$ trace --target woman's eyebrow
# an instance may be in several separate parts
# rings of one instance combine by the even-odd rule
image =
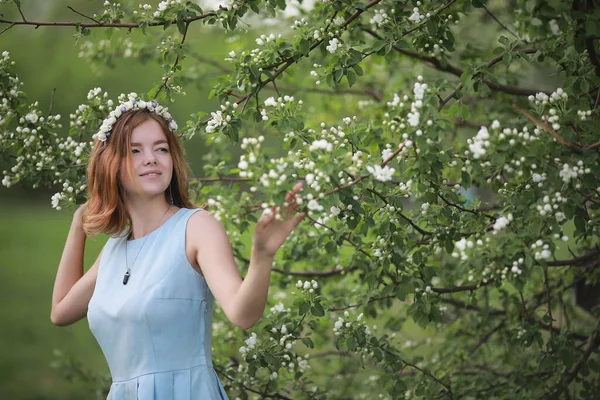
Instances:
[[[162,139],[154,142],[153,145],[155,145],[161,143],[168,143],[168,141],[164,139]],[[132,146],[141,146],[141,144],[136,142],[132,142],[131,145]]]

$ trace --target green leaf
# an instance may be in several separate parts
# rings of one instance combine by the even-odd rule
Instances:
[[[324,309],[322,305],[319,303],[314,303],[316,304],[312,307],[311,308],[311,312],[314,316],[321,317],[325,315]]]
[[[348,70],[347,73],[347,78],[349,86],[352,87],[356,81],[357,80],[355,72],[352,70]]]
[[[387,45],[387,41],[381,40],[377,40],[373,43],[372,48],[372,50],[376,52],[377,52],[383,48]]]
[[[357,65],[352,66],[357,76],[362,76],[364,74],[363,70],[359,64],[355,64]]]
[[[310,303],[306,302],[303,301],[300,306],[299,309],[299,313],[302,315],[307,314],[310,308]]]
[[[310,52],[310,45],[308,41],[306,39],[302,38],[298,44],[299,51],[305,56],[307,56]]]
[[[186,24],[185,22],[180,20],[180,21],[177,22],[177,27],[179,31],[182,35],[185,35],[186,29]]]
[[[586,224],[585,220],[581,215],[580,217],[579,215],[574,218],[574,223],[577,230],[578,231],[583,234],[586,232]]]
[[[304,345],[309,348],[314,348],[314,344],[311,338],[307,337],[304,337],[300,339]]]
[[[189,7],[195,10],[200,14],[203,14],[203,11],[199,5],[190,1],[189,1],[185,4]]]

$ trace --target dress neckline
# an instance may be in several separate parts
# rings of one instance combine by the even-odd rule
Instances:
[[[125,243],[127,244],[140,243],[144,241],[147,238],[154,234],[160,230],[170,222],[178,213],[184,209],[185,208],[181,208],[178,210],[166,220],[165,221],[165,222],[148,234],[144,236],[140,237],[136,239],[128,240],[128,236],[125,236]]]

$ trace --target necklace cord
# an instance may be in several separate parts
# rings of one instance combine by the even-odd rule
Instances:
[[[125,242],[125,251],[126,255],[125,260],[126,266],[126,270],[125,274],[123,278],[123,285],[126,285],[131,275],[131,270],[128,263],[128,239],[133,235],[133,230]],[[160,224],[163,219],[168,212],[173,206],[171,203],[159,221],[157,227],[151,232],[146,235],[144,240],[134,259],[132,263],[132,267],[134,266],[136,261],[148,238],[152,232],[153,232],[161,226]]]

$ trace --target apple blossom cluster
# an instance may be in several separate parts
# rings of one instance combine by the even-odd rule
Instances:
[[[338,38],[334,38],[330,40],[328,45],[326,46],[326,50],[328,51],[332,54],[336,53],[337,49],[341,47],[342,43],[340,42]]]
[[[316,70],[312,70],[311,69],[310,74],[313,78],[316,78],[315,84],[319,85],[322,82],[319,80],[320,74]],[[316,69],[323,69],[322,65],[316,63],[312,66]]]
[[[22,93],[23,84],[17,76],[10,73],[11,67],[15,65],[15,62],[10,60],[10,53],[7,51],[3,51],[0,60],[0,71],[2,75],[7,77],[6,82],[8,86],[1,88],[4,89],[0,93],[0,125],[4,125],[7,120],[14,114],[13,108],[13,104],[23,92]],[[3,142],[2,134],[0,131],[0,144]]]
[[[216,195],[218,196],[208,198],[206,202],[210,208],[211,213],[217,220],[222,221],[224,216],[231,215],[230,211],[225,203],[225,198],[220,195]]]
[[[251,138],[247,137],[242,139],[241,149],[245,150],[249,149],[248,154],[243,154],[240,156],[240,160],[238,164],[240,171],[239,175],[243,178],[252,178],[254,175],[253,171],[247,171],[251,164],[255,164],[257,160],[257,156],[260,152],[261,144],[264,140],[264,136],[261,135],[257,138]]]
[[[320,216],[316,219],[317,223],[315,226],[316,230],[321,228],[326,230],[329,229],[325,226],[330,220],[339,216],[344,208],[351,210],[353,205],[349,204],[348,206],[342,203],[339,207],[334,205],[330,207],[329,212],[330,213]],[[348,217],[348,215],[344,215],[341,217],[344,222]],[[358,196],[353,196],[354,200],[358,202]],[[335,266],[342,268],[339,264]],[[351,215],[350,218],[352,219],[355,217]]]
[[[312,294],[318,288],[318,284],[315,280],[307,281],[298,280],[297,284],[296,282],[296,287],[302,290]]]
[[[541,249],[539,250],[541,251],[535,251],[535,252],[534,256],[535,260],[540,260],[547,259],[552,256],[552,253],[549,248],[549,243],[545,243],[541,240],[539,238],[536,242],[532,243],[531,248],[533,250]]]
[[[515,128],[512,129],[508,128],[504,128],[498,136],[499,140],[504,140],[508,139],[510,145],[514,146],[518,144],[518,140],[514,138],[523,139],[521,144],[526,144],[527,141],[533,142],[539,140],[540,136],[542,132],[538,127],[534,128],[533,133],[534,134],[530,134],[528,126],[524,126],[521,131]],[[513,136],[512,139],[508,137]]]
[[[497,218],[492,227],[493,229],[493,234],[497,234],[500,231],[507,227],[513,220],[513,216],[510,212],[506,217],[502,216],[498,218]]]
[[[152,10],[152,6],[149,4],[139,4],[139,9],[142,10],[141,15],[142,18],[146,18],[150,16],[151,15],[150,12]],[[137,16],[139,13],[136,9],[135,11],[134,9],[133,14]]]
[[[269,115],[274,118],[281,118],[287,115],[291,115],[300,109],[303,104],[303,100],[299,100],[294,106],[295,98],[292,96],[285,95],[285,96],[276,98],[272,97],[267,98],[264,102],[264,106],[267,107],[260,110],[263,121],[269,121]]]
[[[409,20],[415,24],[417,24],[425,20],[426,16],[426,15],[421,14],[419,9],[418,7],[414,7],[412,11],[412,13],[408,18]],[[427,13],[427,17],[430,17],[429,13]],[[420,2],[417,2],[418,5],[420,5]]]
[[[569,183],[571,179],[575,180],[581,175],[591,173],[591,168],[583,168],[583,161],[579,159],[578,165],[572,166],[566,163],[563,164],[561,170],[559,171],[559,175],[565,183]],[[578,187],[579,183],[575,186]]]
[[[380,165],[376,165],[372,166],[367,166],[367,171],[372,175],[373,175],[375,179],[379,181],[386,182],[391,180],[395,171],[395,169],[388,166],[381,167]]]
[[[385,113],[384,115],[386,119],[381,124],[389,127],[392,132],[406,129],[406,123],[412,127],[417,127],[420,123],[420,110],[423,105],[423,101],[425,93],[430,93],[431,91],[426,83],[421,83],[423,78],[420,74],[413,86],[413,92],[414,100],[410,105],[410,109],[405,118],[401,116],[394,116],[397,118],[390,118],[390,113]],[[409,95],[404,95],[401,102],[400,96],[396,93],[394,93],[393,101],[387,102],[387,106],[394,110],[403,110],[405,106],[405,102],[409,101]],[[408,132],[404,132],[402,136],[404,140],[409,138]],[[428,126],[433,123],[428,121]]]
[[[64,191],[55,193],[51,198],[51,206],[59,212],[62,208],[61,204],[71,204],[75,202],[75,196],[84,192],[87,185],[84,184],[74,188],[69,180],[65,180],[62,185]]]
[[[548,179],[547,178],[547,174],[548,173],[544,172],[541,174],[533,172],[532,173],[531,179],[539,188],[543,187],[543,182]],[[531,167],[534,171],[537,167],[537,164],[532,164]],[[531,185],[527,184],[525,189],[529,189]]]
[[[466,139],[469,146],[469,150],[473,155],[473,159],[478,159],[484,156],[486,152],[486,150],[490,145],[489,137],[490,138],[488,129],[483,125],[473,139]]]
[[[19,123],[14,131],[7,131],[4,135],[0,135],[0,145],[8,149],[18,143],[28,150],[15,158],[15,163],[9,171],[3,171],[4,177],[1,184],[8,187],[25,178],[38,174],[53,174],[56,169],[56,155],[66,158],[72,157],[72,147],[68,146],[69,153],[64,151],[64,145],[58,145],[65,140],[58,138],[53,131],[63,126],[58,122],[62,116],[58,115],[44,117],[38,109],[38,101],[30,105],[27,115],[19,117]],[[56,148],[49,144],[54,139],[56,143]],[[66,143],[75,142],[70,138],[66,138]]]
[[[115,2],[111,3],[110,1],[106,1],[103,3],[104,11],[99,15],[93,13],[93,19],[99,19],[106,22],[119,20],[123,17],[123,13],[121,10],[121,4]]]
[[[282,37],[282,35],[280,34],[276,36],[273,34],[268,35],[268,36],[263,34],[258,38],[255,41],[257,45],[262,46],[263,46],[269,43],[274,42]]]
[[[207,122],[206,131],[208,133],[213,133],[229,125],[234,118],[238,104],[227,101],[225,104],[220,106],[220,110],[215,112],[211,112],[211,119]]]
[[[535,96],[531,95],[527,98],[535,107],[538,114],[542,114],[545,107],[549,105],[557,107],[564,111],[568,97],[568,95],[562,88],[558,88],[549,96],[543,92],[538,92]]]
[[[285,173],[288,163],[285,158],[281,158],[273,160],[274,168],[270,168],[268,172],[262,174],[259,179],[260,183],[265,187],[271,187],[271,185],[278,187],[287,183],[288,176]]]
[[[247,339],[245,341],[246,346],[242,346],[239,348],[239,352],[243,355],[244,355],[249,351],[251,351],[255,349],[257,342],[257,336],[255,332],[252,332],[250,337]]]
[[[563,197],[560,192],[555,192],[553,197],[551,198],[547,195],[543,197],[543,205],[538,204],[536,207],[541,217],[551,216],[553,212],[556,221],[560,223],[566,219],[565,215],[562,211],[558,211],[562,204],[567,203],[567,198]]]
[[[373,250],[373,256],[382,259],[386,258],[390,260],[392,255],[390,250],[386,248],[389,241],[388,239],[378,235],[375,240],[371,245],[371,249]]]
[[[234,10],[238,9],[240,5],[238,1],[239,0],[224,0],[223,2],[223,6],[230,10]]]
[[[362,357],[373,357],[374,353],[369,347],[369,343],[371,343],[370,337],[373,337],[373,332],[377,331],[377,324],[370,327],[362,320],[364,315],[362,312],[357,317],[355,321],[350,320],[350,314],[348,311],[344,311],[343,317],[339,317],[335,323],[333,329],[334,335],[338,337],[337,341],[338,343],[342,342],[347,338],[353,338],[360,332],[360,336],[363,336],[365,345],[364,347],[357,346],[352,350],[357,352]]]
[[[578,110],[577,113],[577,114],[580,118],[581,121],[585,121],[586,120],[591,116],[592,112],[591,110],[585,110],[587,111],[582,110]]]
[[[102,60],[109,56],[121,56],[125,58],[129,58],[139,56],[140,50],[134,47],[134,42],[128,37],[120,37],[109,40],[103,39],[96,42],[92,41],[86,41],[81,44],[78,57],[83,59],[89,62],[94,72],[101,73],[95,61]]]
[[[161,17],[163,14],[168,8],[177,4],[182,4],[182,0],[165,0],[167,1],[162,1],[158,4],[157,9],[153,14],[154,17],[157,18]]]
[[[376,26],[376,27],[380,28],[389,23],[391,19],[385,11],[381,9],[376,9],[374,12],[374,16],[370,19],[369,23]],[[394,12],[394,10],[392,7],[392,12]]]
[[[473,241],[463,238],[458,241],[455,244],[456,249],[458,249],[460,253],[454,252],[452,254],[453,257],[457,258],[460,256],[460,261],[465,261],[469,259],[468,255],[467,255],[465,250],[468,248],[471,249],[474,245]],[[479,239],[477,244],[483,244],[483,242]]]
[[[500,277],[503,281],[507,279],[507,274],[510,273],[514,274],[514,276],[518,276],[522,274],[522,270],[521,267],[524,263],[524,259],[521,257],[517,260],[513,261],[509,271],[509,267],[504,267],[500,272]]]
[[[291,309],[289,308],[286,309],[283,303],[279,303],[272,307],[270,309],[270,313],[273,314],[287,312],[291,312]]]
[[[294,20],[294,24],[289,27],[294,30],[304,27],[308,26],[308,21],[305,19],[307,18],[302,18],[299,20]]]

